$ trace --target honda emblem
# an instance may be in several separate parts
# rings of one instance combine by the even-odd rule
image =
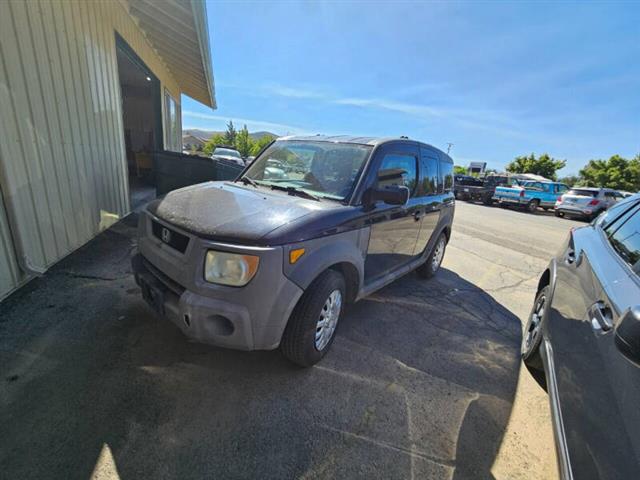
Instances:
[[[168,243],[170,242],[171,238],[171,231],[168,229],[163,227],[161,231],[161,238],[163,242]]]

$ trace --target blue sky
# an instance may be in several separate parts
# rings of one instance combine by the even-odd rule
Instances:
[[[568,161],[564,174],[575,173],[591,158],[607,158],[615,153],[630,157],[640,152],[640,2],[613,3],[497,2],[448,3],[404,2],[387,3],[379,2],[207,2],[218,110],[212,110],[183,96],[183,127],[222,130],[230,118],[239,127],[246,123],[251,131],[268,130],[280,135],[289,133],[362,134],[381,136],[407,135],[445,149],[448,141],[454,144],[451,153],[458,165],[478,160],[500,169],[516,155],[545,152]]]

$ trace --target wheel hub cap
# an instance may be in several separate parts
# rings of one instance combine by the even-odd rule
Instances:
[[[524,342],[525,352],[529,352],[534,345],[540,333],[540,329],[542,320],[545,310],[546,298],[542,295],[537,301],[528,322]]]
[[[325,302],[322,309],[316,326],[315,343],[316,349],[320,351],[324,349],[331,339],[335,331],[340,314],[342,302],[342,295],[340,290],[333,290]]]
[[[432,259],[432,270],[435,271],[439,268],[443,258],[445,248],[445,244],[444,239],[440,239],[437,244],[434,251]]]

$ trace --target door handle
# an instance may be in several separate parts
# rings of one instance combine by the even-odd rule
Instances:
[[[613,324],[610,310],[609,309],[604,302],[599,301],[593,304],[589,309],[589,316],[591,323],[593,329],[598,332],[604,333],[610,330],[613,326]]]
[[[569,249],[566,254],[565,257],[565,263],[568,265],[570,265],[574,263],[576,259],[575,258],[575,252],[573,249]]]

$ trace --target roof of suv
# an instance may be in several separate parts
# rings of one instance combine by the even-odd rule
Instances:
[[[344,143],[376,146],[393,141],[402,141],[417,145],[427,146],[436,149],[442,153],[446,159],[452,161],[451,157],[438,148],[424,142],[403,137],[373,137],[363,136],[335,135],[331,136],[318,134],[318,135],[301,136],[287,136],[278,138],[278,140],[292,141],[308,141],[323,142]]]

